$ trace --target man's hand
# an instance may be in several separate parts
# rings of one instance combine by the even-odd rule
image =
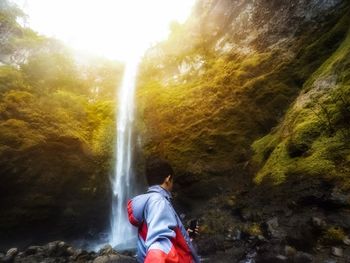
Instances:
[[[199,235],[199,227],[198,220],[196,219],[189,221],[189,226],[187,230],[188,233],[191,240],[192,241],[195,237]]]
[[[189,234],[191,242],[195,237],[197,237],[199,234],[199,227],[196,227],[195,230],[193,230],[189,228],[187,230],[188,234]]]

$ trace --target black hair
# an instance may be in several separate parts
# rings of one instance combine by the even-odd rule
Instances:
[[[171,175],[172,178],[174,176],[174,172],[171,166],[168,161],[165,160],[160,158],[153,157],[148,159],[147,159],[146,163],[145,172],[148,183],[148,185],[159,185],[163,183],[166,178],[170,175]]]

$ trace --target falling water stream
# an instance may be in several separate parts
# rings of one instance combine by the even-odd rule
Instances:
[[[112,179],[112,190],[113,194],[112,199],[111,230],[109,243],[114,247],[118,249],[129,249],[136,246],[136,231],[128,221],[127,217],[126,204],[128,199],[136,194],[137,194],[137,184],[133,168],[133,129],[134,113],[135,107],[134,102],[135,84],[139,61],[139,57],[135,56],[135,57],[127,61],[123,78],[122,84],[119,91],[119,96],[117,120],[116,162],[115,173]]]
[[[129,24],[133,30],[130,36],[130,48],[133,52],[133,57],[127,60],[122,83],[118,96],[118,106],[116,129],[117,137],[115,148],[116,160],[115,173],[111,181],[113,196],[112,195],[111,228],[108,238],[109,244],[118,250],[131,249],[136,247],[137,235],[136,230],[131,225],[128,220],[126,208],[127,200],[141,192],[143,188],[142,183],[140,186],[140,180],[136,180],[133,164],[134,142],[135,141],[133,129],[135,106],[134,101],[135,86],[139,62],[146,51],[154,41],[158,41],[165,36],[163,33],[168,31],[169,22],[175,20],[184,20],[187,16],[185,10],[189,11],[194,3],[194,0],[183,0],[184,4],[180,5],[178,1],[172,1],[172,8],[169,8],[169,3],[162,0],[145,1],[139,0],[136,5],[131,5],[130,13],[135,14],[135,6],[144,6],[145,10],[151,10],[155,14],[154,19],[150,17],[146,19],[144,24],[134,23],[139,17],[133,18]],[[132,38],[135,34],[139,37],[136,39]],[[182,9],[176,8],[182,5]],[[154,10],[149,8],[155,6]],[[141,9],[141,14],[145,12]]]

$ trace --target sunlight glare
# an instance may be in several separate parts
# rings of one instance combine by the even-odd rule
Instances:
[[[70,46],[79,51],[100,55],[114,59],[125,60],[136,53],[142,52],[153,43],[165,39],[169,32],[169,24],[173,21],[177,21],[183,23],[189,15],[194,4],[195,0],[78,0],[14,0],[29,16],[29,26],[39,33],[60,39]]]

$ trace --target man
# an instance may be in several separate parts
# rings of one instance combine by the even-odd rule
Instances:
[[[199,259],[192,245],[190,238],[179,217],[175,211],[171,203],[171,193],[173,186],[174,171],[168,162],[160,159],[154,159],[146,163],[146,177],[150,186],[147,193],[135,197],[128,202],[128,213],[130,223],[138,228],[138,245],[137,258],[138,262],[153,263],[186,263],[199,262]]]

